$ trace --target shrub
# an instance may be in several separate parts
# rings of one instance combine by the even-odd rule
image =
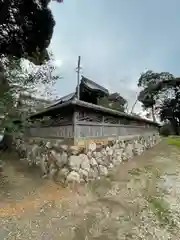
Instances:
[[[170,124],[164,124],[160,129],[160,135],[161,135],[166,137],[172,134],[172,129]]]

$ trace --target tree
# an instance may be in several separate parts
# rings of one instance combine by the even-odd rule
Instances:
[[[5,140],[4,138],[4,143],[6,147],[10,147],[11,142],[12,138],[16,133],[15,125],[12,122],[16,119],[22,120],[24,123],[24,127],[26,123],[25,119],[27,118],[27,112],[21,110],[20,105],[21,99],[18,98],[25,92],[31,95],[37,93],[37,87],[40,83],[42,88],[43,87],[46,92],[47,97],[51,95],[52,89],[55,83],[59,76],[55,75],[55,68],[53,64],[53,59],[49,60],[46,64],[35,68],[35,70],[29,71],[24,70],[24,66],[20,60],[16,58],[12,58],[10,59],[4,59],[4,67],[5,71],[3,76],[6,80],[7,84],[8,84],[7,91],[3,91],[0,97],[0,103],[1,117],[3,114],[4,119],[1,123],[1,129],[6,129]],[[44,91],[40,94],[44,95]],[[28,112],[29,115],[32,112],[28,111]]]
[[[180,107],[179,100],[177,103],[176,99],[165,99],[161,108],[160,112],[160,116],[162,121],[168,120],[171,124],[173,128],[175,134],[178,135],[179,135],[180,116],[179,107]]]
[[[0,55],[11,56],[15,57],[20,58],[24,57],[29,59],[35,63],[39,64],[43,62],[48,59],[48,55],[46,50],[49,45],[52,36],[55,23],[54,19],[50,10],[48,7],[50,0],[40,0],[36,1],[32,0],[5,0],[0,0],[0,16],[1,14],[0,23]]]
[[[1,123],[6,123],[5,130],[6,128],[6,133],[9,133],[10,123],[12,123],[12,115],[16,115],[13,109],[15,105],[14,98],[14,87],[10,83],[7,74],[8,72],[3,61],[4,57],[7,61],[12,63],[12,59],[16,58],[16,67],[21,66],[17,64],[18,60],[23,58],[28,59],[32,62],[38,65],[43,63],[50,59],[46,49],[49,45],[52,36],[55,23],[54,19],[51,12],[48,8],[48,4],[51,0],[37,0],[39,1],[31,0],[0,0],[0,108],[1,114],[5,113]],[[5,134],[4,142],[1,143],[1,147],[7,145],[8,139],[7,140],[8,134]],[[18,79],[18,86],[22,85],[21,77],[19,76],[16,80]],[[62,2],[61,0],[57,0],[57,2]],[[14,72],[18,71],[14,68]],[[8,63],[8,66],[12,65]],[[16,88],[17,91],[17,85]]]
[[[133,114],[134,109],[138,101],[138,98],[136,98],[134,104],[133,104],[131,109],[130,114]]]
[[[48,7],[50,0],[41,0],[37,1],[31,0],[15,0],[0,0],[0,12],[1,16],[0,21],[0,55],[1,59],[0,62],[0,94],[1,104],[0,108],[5,110],[5,106],[9,112],[10,106],[8,105],[14,106],[12,93],[14,89],[10,84],[7,75],[7,66],[13,65],[14,59],[16,63],[16,67],[18,67],[18,62],[23,58],[29,59],[31,61],[36,64],[41,64],[48,60],[49,56],[46,49],[49,45],[52,36],[55,23],[54,19],[51,12]],[[18,76],[18,84],[22,86],[21,78],[22,77]]]
[[[154,121],[156,121],[155,114],[155,110],[157,109],[156,105],[160,99],[160,94],[162,94],[164,89],[165,89],[165,82],[170,82],[174,79],[173,75],[167,72],[163,72],[157,73],[149,70],[144,73],[143,72],[138,80],[138,87],[141,87],[142,89],[139,94],[138,96],[138,100],[142,103],[144,108],[147,109],[151,108],[152,116]],[[163,83],[164,85],[161,84]]]
[[[10,103],[13,98],[11,94],[12,86],[10,91],[9,81],[8,83],[7,78],[7,73],[6,65],[15,60],[17,66],[18,66],[17,61],[23,58],[28,59],[36,64],[40,64],[44,63],[44,61],[50,59],[46,49],[49,45],[52,36],[55,23],[54,19],[51,12],[48,7],[50,0],[40,0],[36,1],[32,0],[0,0],[0,12],[1,16],[0,21],[0,97],[2,102],[3,96],[7,101],[7,97],[11,99]],[[22,79],[18,78],[18,84],[22,85],[21,82]],[[62,2],[61,0],[56,2]],[[5,58],[5,62],[3,61]]]
[[[160,129],[160,133],[161,135],[166,137],[174,133],[173,132],[172,126],[169,122],[165,122],[161,127]]]
[[[122,97],[119,93],[113,93],[108,96],[109,97],[105,97],[101,99],[100,98],[98,104],[118,111],[125,112],[127,108],[127,100]]]
[[[180,85],[179,78],[176,78],[171,81],[165,82],[161,85],[162,89],[163,87],[167,89],[169,92],[169,94],[166,93],[166,94],[162,102],[159,107],[159,111],[160,117],[162,121],[166,121],[170,122],[175,134],[178,135],[179,135],[180,120]]]
[[[139,80],[138,85],[139,86],[143,88],[139,94],[138,99],[138,100],[142,102],[145,109],[150,108],[152,109],[152,113],[156,112],[159,116],[161,120],[161,121],[166,122],[168,121],[170,123],[175,134],[179,135],[180,119],[180,78],[176,78],[171,74],[167,72],[155,73],[151,71],[148,71],[142,75]]]
[[[19,58],[19,62],[23,58],[28,59],[32,62],[37,65],[42,64],[50,58],[46,50],[49,45],[52,36],[55,23],[54,19],[51,12],[48,7],[49,0],[40,0],[36,1],[32,0],[0,0],[0,15],[1,13],[0,22],[0,92],[1,98],[6,95],[6,99],[8,94],[9,88],[9,83],[6,81],[8,77],[4,77],[6,63],[15,61],[11,59],[16,59],[16,64]],[[19,80],[19,84],[21,84],[20,79]],[[4,62],[4,58],[6,61]]]

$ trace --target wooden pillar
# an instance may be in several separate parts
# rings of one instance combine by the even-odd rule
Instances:
[[[75,107],[74,106],[73,119],[73,126],[74,132],[73,141],[74,145],[76,145],[78,140],[78,136],[77,121],[77,114],[78,114]]]
[[[102,116],[102,120],[101,131],[101,137],[105,136],[104,135],[104,116]]]

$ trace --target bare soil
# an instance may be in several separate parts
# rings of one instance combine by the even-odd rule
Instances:
[[[101,240],[110,240],[141,239],[145,240],[160,239],[180,239],[180,211],[179,207],[180,199],[180,150],[174,147],[168,146],[165,141],[148,151],[142,155],[122,164],[106,178],[92,182],[86,185],[76,185],[69,187],[65,187],[41,178],[39,171],[35,168],[28,167],[11,154],[4,155],[5,170],[4,177],[1,177],[0,188],[0,239],[26,240],[30,239],[39,240],[43,239],[46,240],[88,240],[92,239]]]

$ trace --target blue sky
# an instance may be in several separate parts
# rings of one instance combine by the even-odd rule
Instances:
[[[137,93],[137,80],[141,72],[147,69],[151,69],[155,71],[168,71],[176,75],[180,75],[180,12],[180,0],[169,0],[165,1],[161,0],[97,0],[64,0],[64,4],[59,4],[53,1],[50,5],[56,22],[53,36],[50,47],[54,53],[57,64],[59,67],[59,71],[63,77],[57,84],[57,91],[60,96],[64,95],[74,91],[76,84],[76,74],[75,70],[77,63],[77,58],[80,54],[82,58],[82,74],[97,82],[113,91],[120,92],[120,94],[128,99],[130,107],[133,103]],[[137,104],[136,111],[140,109]]]

